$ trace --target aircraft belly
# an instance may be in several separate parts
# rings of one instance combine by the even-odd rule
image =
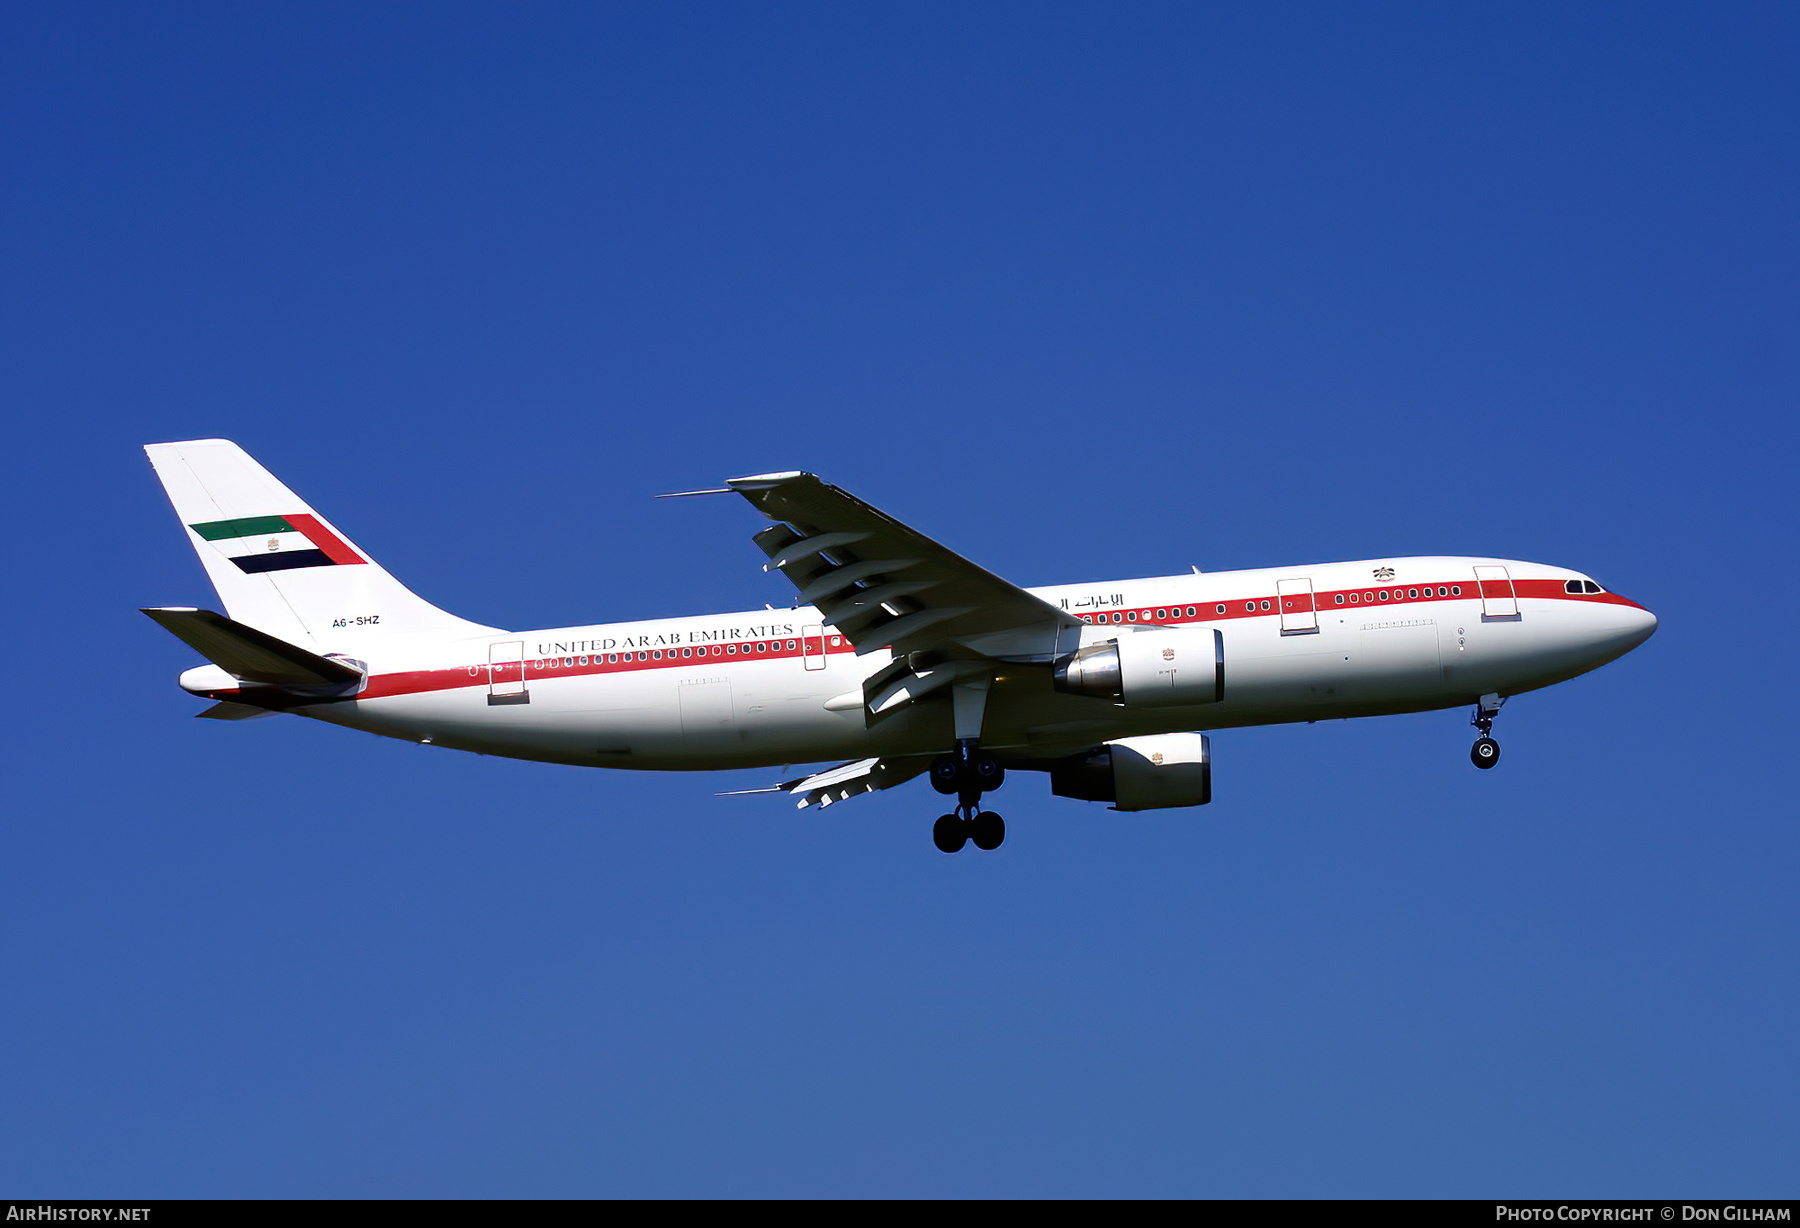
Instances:
[[[571,706],[557,702],[556,685],[534,686],[530,705],[489,706],[485,691],[468,689],[424,695],[397,696],[330,707],[355,711],[310,711],[306,714],[388,736],[511,757],[598,760],[631,751],[673,749],[680,743],[666,704],[617,705],[605,708]]]
[[[716,769],[812,762],[877,753],[910,753],[931,746],[933,732],[916,714],[867,729],[861,709],[829,712],[824,703],[852,682],[843,671],[812,671],[799,676],[772,661],[749,669],[667,671],[646,678],[532,678],[527,703],[490,704],[486,688],[467,687],[309,708],[303,714],[387,736],[502,756],[653,770]]]

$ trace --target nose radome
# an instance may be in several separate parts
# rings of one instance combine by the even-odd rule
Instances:
[[[1579,632],[1591,669],[1622,656],[1644,643],[1657,628],[1658,621],[1652,613],[1634,604],[1612,603],[1596,603],[1585,607],[1584,631]]]

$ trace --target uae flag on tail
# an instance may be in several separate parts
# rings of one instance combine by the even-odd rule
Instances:
[[[247,574],[325,566],[360,564],[368,562],[309,513],[278,516],[257,516],[198,523],[188,527],[216,547]]]

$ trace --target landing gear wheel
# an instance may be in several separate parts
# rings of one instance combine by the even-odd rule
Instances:
[[[993,812],[983,812],[977,814],[970,825],[972,839],[977,848],[986,851],[991,851],[1001,846],[1005,836],[1005,825],[1001,816]]]
[[[1495,766],[1499,760],[1500,752],[1499,744],[1493,738],[1483,736],[1475,742],[1471,750],[1471,760],[1477,768],[1489,769]]]
[[[961,763],[955,756],[945,755],[933,761],[929,774],[932,785],[941,794],[949,795],[958,793],[961,783]]]
[[[1004,769],[992,755],[985,753],[976,753],[970,761],[970,771],[975,782],[982,792],[997,790],[1003,782],[1005,774]]]
[[[953,854],[961,850],[968,838],[967,825],[962,819],[953,814],[944,814],[935,822],[933,830],[933,839],[936,846],[944,853]]]

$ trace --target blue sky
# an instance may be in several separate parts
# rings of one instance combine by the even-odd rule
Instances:
[[[16,662],[0,899],[0,1188],[10,1195],[1791,1195],[1800,1169],[1796,870],[1791,733],[1800,22],[1791,6],[291,6],[57,5],[0,12],[0,378],[6,394]],[[516,628],[754,607],[789,599],[746,539],[760,521],[734,500],[652,503],[651,494],[775,468],[811,468],[1021,584],[1440,551],[1525,558],[1583,569],[1659,613],[1657,637],[1614,666],[1508,706],[1497,771],[1474,771],[1462,712],[1217,734],[1216,802],[1197,811],[1125,817],[1016,778],[996,799],[1011,833],[999,854],[944,857],[929,844],[937,797],[917,784],[815,816],[766,798],[713,798],[768,774],[642,776],[503,762],[369,738],[299,720],[202,723],[173,679],[197,659],[135,608],[212,601],[139,445],[208,435],[235,438],[425,597],[476,620]]]

